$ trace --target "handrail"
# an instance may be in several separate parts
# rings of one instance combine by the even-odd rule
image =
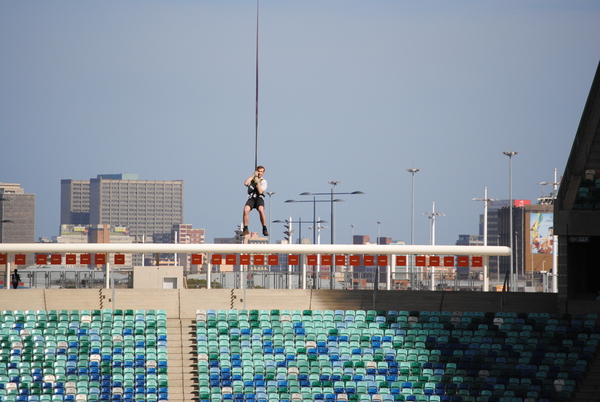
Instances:
[[[294,244],[177,244],[142,243],[121,244],[107,243],[0,243],[0,253],[146,253],[211,253],[252,254],[373,254],[400,255],[462,255],[493,256],[511,256],[511,248],[504,246],[477,246],[429,245],[358,245],[338,244],[330,245],[324,244],[316,245]]]

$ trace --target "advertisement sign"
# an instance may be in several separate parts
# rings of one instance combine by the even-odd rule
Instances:
[[[552,254],[553,250],[553,213],[531,213],[529,225],[530,229],[530,235],[531,243],[530,241],[531,252],[535,254]]]

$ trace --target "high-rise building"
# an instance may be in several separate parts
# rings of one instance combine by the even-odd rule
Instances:
[[[61,182],[61,212],[60,219],[61,225],[88,225],[90,222],[90,184],[89,180],[81,180],[63,179]]]
[[[23,188],[19,184],[13,183],[0,183],[0,243],[33,243],[35,236],[35,194],[26,194]]]
[[[61,224],[88,225],[107,225],[128,227],[130,235],[136,237],[139,241],[152,242],[152,236],[156,233],[171,233],[173,225],[183,224],[184,205],[183,201],[184,189],[182,180],[165,181],[155,180],[139,180],[137,174],[103,174],[87,181],[61,180]]]

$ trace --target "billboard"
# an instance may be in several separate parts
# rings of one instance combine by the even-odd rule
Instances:
[[[531,213],[529,225],[530,231],[530,242],[531,252],[535,254],[553,254],[553,213]]]

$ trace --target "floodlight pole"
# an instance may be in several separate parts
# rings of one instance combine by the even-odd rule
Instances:
[[[487,247],[488,239],[488,201],[498,201],[498,199],[494,199],[488,198],[487,187],[484,187],[484,198],[472,198],[473,201],[484,201],[484,217],[483,240],[483,245]],[[483,288],[484,293],[489,291],[489,256],[485,255],[484,258],[484,264],[483,271],[484,269]]]
[[[513,226],[513,206],[512,183],[512,157],[519,153],[515,151],[504,151],[503,154],[509,157],[509,238],[509,246],[511,250],[510,263],[510,273],[511,281],[509,282],[512,286],[512,290],[516,292],[517,283],[516,272],[514,272],[514,256]]]

